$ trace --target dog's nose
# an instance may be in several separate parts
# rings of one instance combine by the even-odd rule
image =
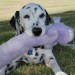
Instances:
[[[40,36],[42,32],[42,29],[38,27],[39,28],[34,27],[32,30],[32,31],[35,37],[36,36]]]

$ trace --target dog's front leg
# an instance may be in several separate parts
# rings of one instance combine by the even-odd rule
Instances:
[[[51,68],[55,75],[68,75],[62,71],[59,66],[52,52],[52,50],[46,50],[44,58],[45,62],[46,65]]]

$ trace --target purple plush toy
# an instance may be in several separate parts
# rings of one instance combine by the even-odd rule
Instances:
[[[56,41],[60,44],[65,46],[66,45],[71,41],[73,40],[74,36],[74,32],[72,28],[68,26],[64,25],[64,23],[61,23],[60,20],[61,20],[60,17],[55,17],[53,18],[54,24],[52,24],[56,29],[58,33],[58,39]]]
[[[45,34],[41,36],[37,37],[33,37],[29,36],[28,35],[24,33],[15,37],[14,37],[5,43],[0,46],[0,68],[1,68],[5,65],[9,63],[15,59],[20,56],[28,50],[35,46],[44,45],[48,48],[52,47],[58,43],[62,45],[66,45],[71,41],[72,41],[74,37],[74,33],[72,28],[64,25],[63,23],[60,23],[60,17],[56,17],[53,19],[54,23],[49,25],[46,30]]]

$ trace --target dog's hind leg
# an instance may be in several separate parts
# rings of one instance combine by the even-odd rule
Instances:
[[[50,67],[54,73],[56,75],[68,75],[62,71],[59,66],[52,52],[52,50],[46,50],[45,56],[44,59],[46,66]]]

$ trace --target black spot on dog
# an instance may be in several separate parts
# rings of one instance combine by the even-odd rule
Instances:
[[[31,17],[29,15],[25,15],[24,17],[25,19],[29,19]]]
[[[41,18],[42,18],[46,15],[43,13],[40,15],[38,16]]]
[[[16,30],[16,25],[15,24],[16,20],[14,16],[13,16],[10,21],[11,26]]]
[[[41,47],[42,46],[34,46],[35,50],[37,47],[37,49]]]
[[[23,6],[23,10],[25,7],[26,6]]]
[[[38,5],[41,9],[42,10],[43,10],[41,6],[39,5]]]
[[[25,58],[26,61],[29,61],[27,60],[29,59]]]
[[[55,59],[52,57],[50,57],[50,60]]]
[[[5,75],[9,75],[7,73],[8,70],[6,68],[5,73]]]
[[[27,9],[31,8],[29,7],[25,8]]]
[[[45,64],[45,60],[44,61],[43,59],[42,64]]]
[[[22,32],[24,32],[25,31],[23,27],[22,28]]]
[[[22,30],[20,30],[20,34],[21,34],[25,31],[23,27],[22,28],[21,26]]]
[[[37,8],[34,8],[34,10],[37,10]]]
[[[19,27],[20,25],[20,20],[19,19],[17,20],[16,21]]]
[[[44,55],[43,53],[40,58],[40,61],[43,59]]]
[[[36,51],[35,56],[38,56],[40,54],[37,52]]]
[[[45,9],[46,14],[46,18],[45,23],[46,26],[49,25],[49,24],[51,20],[51,18]]]
[[[9,65],[11,64],[7,64],[7,67],[11,66]]]
[[[35,51],[37,51],[37,48],[35,48]]]
[[[33,59],[38,59],[36,57]]]
[[[21,34],[24,32],[20,31],[20,35]]]
[[[36,14],[37,11],[37,8],[34,8]]]
[[[23,60],[23,58],[21,58],[16,62],[19,62]]]
[[[16,11],[15,15],[16,19],[19,19],[20,18],[19,13],[19,11]]]
[[[15,67],[13,66],[12,66],[8,68],[9,71],[13,69]]]
[[[41,49],[44,49],[44,45],[43,46],[42,44]]]
[[[19,21],[20,16],[19,15],[19,11],[16,11],[15,16],[12,17],[10,21],[11,26],[16,30],[16,22],[19,24],[20,19]]]

